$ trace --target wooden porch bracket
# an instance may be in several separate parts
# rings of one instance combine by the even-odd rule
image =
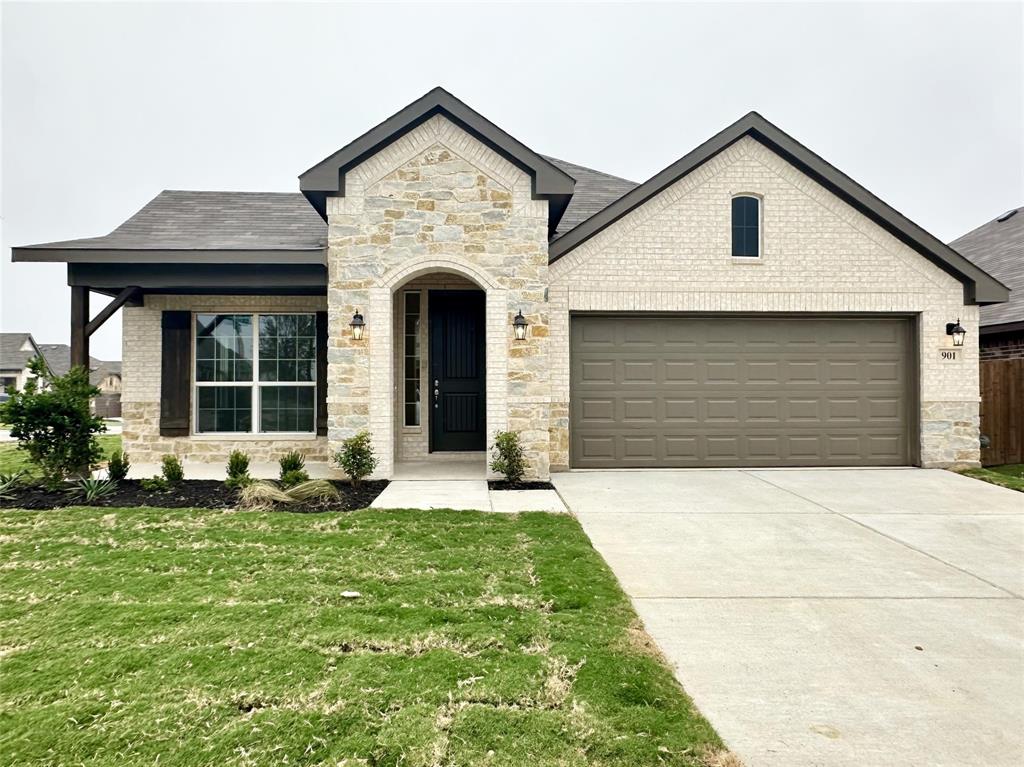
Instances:
[[[87,286],[72,285],[71,290],[71,366],[89,366],[89,337],[94,333],[119,309],[125,305],[140,306],[142,301],[142,292],[139,287],[131,286],[125,288],[90,321],[89,316],[89,306],[90,292]]]

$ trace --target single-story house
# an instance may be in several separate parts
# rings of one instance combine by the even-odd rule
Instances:
[[[67,261],[72,303],[72,355],[85,360],[90,332],[123,305],[124,441],[135,462],[156,461],[163,452],[219,463],[236,447],[263,461],[295,448],[322,461],[349,435],[367,428],[379,455],[378,476],[391,477],[399,463],[482,455],[500,430],[520,433],[533,478],[574,467],[846,466],[978,464],[978,307],[1007,301],[1007,288],[756,113],[748,114],[639,185],[539,154],[439,87],[300,174],[298,194],[164,191],[108,236],[14,248],[15,261]],[[89,291],[115,297],[90,321]]]
[[[120,396],[122,387],[121,362],[101,360],[90,356],[89,367],[89,382],[100,389],[100,394],[92,399],[94,413],[105,418],[116,418],[121,416]],[[40,348],[49,369],[55,375],[65,375],[71,367],[71,347],[66,344],[41,344]]]
[[[980,356],[982,360],[1015,359],[1024,358],[1024,208],[1014,208],[953,241],[949,246],[999,280],[1011,290],[1010,299],[1004,303],[980,307]]]
[[[39,347],[30,333],[18,332],[0,333],[0,392],[5,392],[9,387],[19,391],[23,390],[26,382],[34,376],[28,368],[29,361],[35,357],[41,356]]]

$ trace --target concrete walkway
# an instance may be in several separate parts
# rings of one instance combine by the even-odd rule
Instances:
[[[493,491],[488,489],[487,482],[482,480],[398,480],[392,482],[370,506],[376,508],[481,510],[503,513],[514,513],[530,511],[566,512],[565,506],[554,490],[535,490]]]
[[[650,632],[677,669],[680,680],[729,745],[752,767],[903,765],[1024,765],[1024,495],[942,470],[726,470],[573,472],[554,476],[553,483],[620,580]]]

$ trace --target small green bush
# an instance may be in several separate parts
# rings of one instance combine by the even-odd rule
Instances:
[[[139,482],[142,489],[148,492],[167,492],[170,488],[170,484],[163,476],[155,476],[148,479],[143,479]]]
[[[162,457],[162,478],[169,484],[173,484],[184,480],[184,473],[182,465],[177,456],[168,454]]]
[[[115,493],[119,484],[111,479],[83,478],[76,483],[75,487],[71,491],[73,495],[81,496],[83,501],[88,504],[93,503]]]
[[[375,456],[370,433],[364,430],[343,441],[341,450],[334,455],[334,460],[345,472],[350,479],[353,487],[358,488],[361,480],[372,474],[378,464]]]
[[[515,484],[521,481],[525,473],[526,467],[524,456],[524,452],[518,432],[512,431],[504,431],[496,434],[490,466],[491,470],[504,476],[509,483]]]
[[[112,453],[108,463],[108,479],[118,482],[125,480],[130,469],[130,462],[128,453],[121,450],[117,450]]]
[[[248,484],[252,481],[249,473],[250,457],[244,452],[240,450],[233,450],[229,456],[227,464],[227,478],[225,482],[226,486],[233,489],[241,488]]]
[[[309,481],[310,479],[306,471],[302,469],[293,469],[282,473],[279,480],[282,487],[286,489]]]
[[[88,476],[89,472],[101,459],[103,452],[95,435],[107,430],[103,420],[90,412],[90,399],[99,394],[99,389],[89,384],[87,368],[75,366],[64,376],[54,376],[41,358],[35,357],[27,365],[36,378],[30,378],[22,391],[10,390],[10,398],[0,405],[0,420],[10,426],[10,432],[40,471],[44,482],[51,488],[58,488],[66,477],[75,475]]]
[[[287,472],[294,471],[303,470],[305,465],[304,458],[300,452],[296,451],[290,451],[282,456],[279,460],[280,472],[282,476]]]

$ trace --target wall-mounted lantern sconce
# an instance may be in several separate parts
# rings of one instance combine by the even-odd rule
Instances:
[[[352,336],[354,340],[358,341],[362,339],[365,326],[363,315],[357,309],[352,318],[351,322],[349,323],[352,330]]]
[[[946,323],[946,334],[952,337],[954,347],[961,347],[963,346],[966,334],[966,330],[960,325],[959,317],[955,323]]]
[[[528,323],[520,310],[513,320],[513,325],[515,337],[516,340],[525,340],[528,324]]]

